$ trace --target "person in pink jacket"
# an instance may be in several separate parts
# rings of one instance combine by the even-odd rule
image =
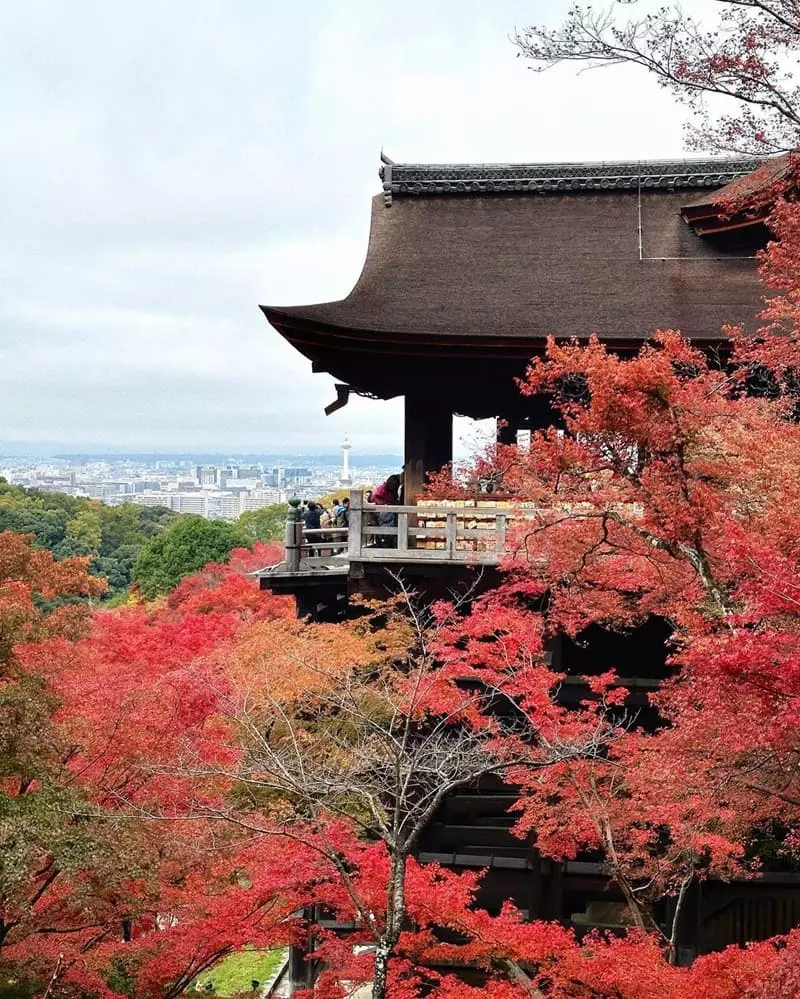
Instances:
[[[400,501],[401,477],[395,474],[388,477],[386,481],[376,488],[372,494],[371,502],[377,506],[398,505]],[[385,511],[376,513],[376,521],[378,526],[397,527],[398,521],[396,512]],[[377,547],[391,548],[397,548],[397,538],[392,535],[376,535],[376,543]]]

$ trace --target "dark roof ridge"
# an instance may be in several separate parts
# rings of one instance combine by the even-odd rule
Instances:
[[[724,186],[756,169],[764,160],[752,157],[694,157],[651,160],[513,164],[504,163],[441,164],[395,163],[382,153],[381,176],[386,204],[391,205],[392,196],[532,193],[537,194],[639,189],[716,188]]]

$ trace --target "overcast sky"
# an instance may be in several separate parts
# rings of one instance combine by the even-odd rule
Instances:
[[[381,146],[396,161],[543,161],[669,157],[683,152],[682,113],[656,85],[627,68],[578,74],[568,67],[537,76],[516,56],[508,35],[532,20],[560,20],[569,0],[404,0],[402,4],[357,0],[11,0],[0,5],[0,194],[3,239],[0,252],[0,441],[127,450],[329,451],[349,432],[357,451],[402,450],[400,404],[356,400],[329,419],[321,411],[334,397],[331,377],[311,374],[310,365],[270,328],[256,306],[310,303],[343,297],[355,282],[365,253],[371,196],[379,190],[377,171]]]

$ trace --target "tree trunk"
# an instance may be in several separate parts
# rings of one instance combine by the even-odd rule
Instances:
[[[402,929],[405,918],[405,882],[407,863],[407,858],[405,854],[398,853],[392,856],[389,888],[387,902],[387,926],[386,937],[392,947],[395,945]]]
[[[372,987],[372,999],[386,999],[388,985],[387,981],[388,973],[388,963],[393,945],[383,939],[376,947],[374,970],[374,977]]]
[[[407,860],[405,853],[394,853],[392,857],[389,883],[387,893],[386,928],[376,945],[372,991],[372,999],[386,999],[387,993],[388,965],[400,935],[405,918],[405,883]]]
[[[621,867],[616,851],[612,827],[606,816],[602,816],[599,821],[601,831],[605,846],[607,862],[610,866],[613,878],[622,893],[635,926],[641,933],[646,934],[650,930],[645,915],[645,910],[634,893]]]

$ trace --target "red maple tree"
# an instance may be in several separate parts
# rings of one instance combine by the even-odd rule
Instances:
[[[201,972],[227,953],[248,944],[264,946],[293,939],[296,903],[289,888],[267,876],[284,868],[268,861],[269,843],[256,852],[188,815],[189,783],[176,772],[181,754],[220,743],[214,712],[220,687],[227,683],[219,668],[220,654],[244,628],[287,615],[288,601],[262,592],[246,573],[275,560],[276,552],[260,544],[255,552],[237,551],[228,566],[212,566],[182,583],[165,602],[91,613],[87,603],[43,606],[68,596],[101,593],[105,582],[87,574],[87,560],[54,561],[48,552],[33,550],[24,538],[8,533],[0,536],[0,616],[7,674],[1,692],[5,722],[3,786],[8,833],[0,918],[0,955],[9,976],[40,977],[53,996],[84,990],[96,995],[116,995],[135,984],[136,995],[177,996]],[[225,789],[208,785],[204,794],[217,796]]]
[[[476,473],[500,476],[506,493],[521,500],[502,585],[475,605],[469,619],[450,630],[459,673],[482,678],[491,688],[510,687],[530,721],[532,759],[542,741],[562,740],[596,725],[602,751],[588,760],[584,753],[538,772],[515,766],[509,774],[520,789],[518,832],[534,831],[543,854],[566,860],[584,851],[601,851],[607,872],[626,902],[631,954],[652,955],[648,978],[669,994],[670,982],[699,981],[719,958],[702,958],[690,971],[672,971],[683,901],[694,880],[750,876],[757,871],[756,830],[766,825],[782,826],[784,856],[794,854],[800,794],[796,784],[800,690],[797,685],[800,555],[795,526],[800,514],[800,427],[787,419],[788,393],[768,399],[748,395],[734,368],[721,369],[673,332],[660,334],[633,359],[620,359],[596,341],[586,345],[550,343],[545,357],[532,363],[522,387],[524,394],[547,393],[560,412],[562,428],[535,433],[527,450],[497,445],[464,475],[468,483]],[[547,698],[562,676],[542,677],[548,666],[544,648],[561,634],[579,636],[592,626],[625,631],[656,615],[671,624],[671,678],[653,698],[663,721],[654,731],[644,731],[617,713],[628,693],[613,673],[587,679],[587,698],[581,709],[559,713]],[[764,962],[752,985],[774,965],[776,981],[796,975],[792,948],[777,940],[751,951],[726,951],[730,990],[757,953]],[[671,919],[655,919],[653,904],[672,897]],[[694,995],[735,995],[718,984],[697,986]],[[618,984],[608,994],[641,995]]]

